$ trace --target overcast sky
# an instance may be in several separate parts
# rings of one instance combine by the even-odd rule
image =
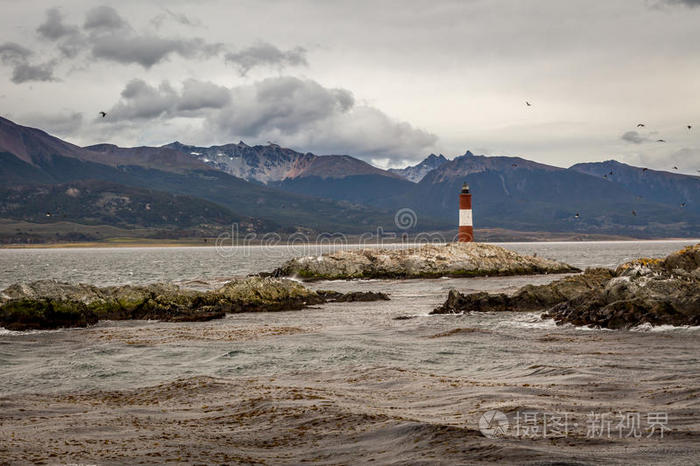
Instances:
[[[0,0],[0,114],[20,123],[39,127],[79,145],[110,142],[125,146],[164,144],[173,141],[207,146],[243,140],[250,144],[272,142],[319,154],[352,154],[383,167],[412,164],[434,151],[452,158],[469,150],[477,154],[514,155],[566,167],[578,162],[615,159],[635,164],[696,174],[700,167],[700,0],[639,0],[573,1],[549,0],[245,1],[189,0],[104,2],[77,0],[48,1]]]

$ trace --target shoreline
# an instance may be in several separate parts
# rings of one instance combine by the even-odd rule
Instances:
[[[258,248],[267,247],[293,247],[297,248],[330,246],[339,247],[357,247],[361,246],[374,247],[403,245],[408,246],[418,246],[424,244],[446,244],[444,243],[418,243],[410,241],[386,241],[382,243],[369,243],[349,242],[345,244],[335,244],[311,242],[300,245],[299,243],[285,243],[270,245],[256,243],[236,245],[218,246],[214,242],[174,241],[154,240],[156,241],[90,242],[59,243],[15,244],[6,244],[0,245],[0,250],[45,249],[101,249],[124,248],[180,248],[184,247],[201,248],[222,248],[226,249],[233,248],[254,247]],[[481,243],[498,245],[519,244],[582,244],[587,243],[604,244],[682,242],[700,242],[700,238],[669,238],[637,239],[631,238],[629,239],[592,239],[570,240],[556,239],[509,241],[476,241]]]

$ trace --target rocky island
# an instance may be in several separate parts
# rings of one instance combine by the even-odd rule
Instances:
[[[558,324],[569,323],[575,325],[614,329],[627,328],[642,324],[661,325],[700,325],[700,243],[671,254],[663,259],[639,259],[622,264],[614,270],[601,268],[588,269],[584,273],[539,286],[527,285],[512,295],[483,293],[463,294],[451,289],[446,302],[431,313],[435,314],[462,313],[485,311],[545,311],[542,317],[554,319]]]
[[[314,291],[293,280],[267,277],[248,277],[230,281],[220,288],[212,291],[199,291],[182,288],[172,284],[159,283],[143,286],[126,285],[122,286],[99,287],[85,284],[71,284],[48,279],[25,284],[15,284],[0,292],[0,326],[12,330],[50,329],[65,327],[83,327],[97,323],[99,319],[120,320],[144,319],[177,322],[210,320],[223,317],[228,313],[281,311],[302,309],[310,305],[340,301],[369,301],[390,299],[385,293],[367,292],[340,293],[333,291]]]
[[[518,254],[502,247],[481,243],[449,243],[442,245],[429,244],[417,247],[401,249],[373,248],[353,250],[343,250],[317,256],[308,256],[291,259],[270,274],[276,277],[296,277],[305,280],[428,278],[515,275],[580,272],[580,270],[558,261]]]

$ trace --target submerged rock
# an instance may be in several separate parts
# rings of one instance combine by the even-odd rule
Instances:
[[[366,292],[355,292],[341,293],[336,291],[326,290],[319,290],[316,292],[328,302],[367,302],[384,300],[385,301],[390,300],[389,296],[385,293],[368,291]]]
[[[513,295],[478,293],[464,295],[452,289],[445,303],[432,313],[460,313],[476,311],[535,311],[544,310],[543,317],[552,318],[559,324],[570,323],[574,325],[618,329],[631,327],[646,323],[653,325],[700,325],[700,243],[674,253],[663,259],[638,259],[621,265],[614,270],[604,269],[590,269],[582,274],[558,280],[547,285],[535,286],[527,285]]]
[[[130,285],[103,287],[46,280],[10,286],[0,294],[0,326],[15,330],[56,328],[61,327],[82,327],[96,323],[100,319],[120,320],[145,319],[176,322],[205,321],[224,317],[226,313],[259,312],[298,310],[310,305],[334,301],[366,301],[389,298],[382,293],[348,293],[328,292],[318,293],[293,280],[265,277],[249,277],[230,281],[217,290],[203,292],[180,288],[176,285],[159,283],[141,286]]]
[[[309,256],[292,259],[271,273],[274,276],[295,276],[305,280],[381,278],[430,278],[446,276],[457,277],[576,272],[580,270],[563,263],[546,259],[522,255],[498,246],[480,243],[451,243],[444,245],[424,245],[419,247],[403,249],[385,249],[373,248],[357,250],[343,250],[319,256]]]

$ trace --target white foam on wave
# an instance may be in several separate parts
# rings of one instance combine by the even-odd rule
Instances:
[[[700,326],[681,326],[663,325],[655,326],[649,323],[645,323],[634,327],[630,329],[630,331],[643,332],[691,332],[700,331]]]
[[[552,319],[542,319],[538,313],[522,313],[521,314],[517,314],[513,317],[498,323],[496,327],[514,327],[519,328],[542,329],[553,329],[557,328],[556,322]]]

